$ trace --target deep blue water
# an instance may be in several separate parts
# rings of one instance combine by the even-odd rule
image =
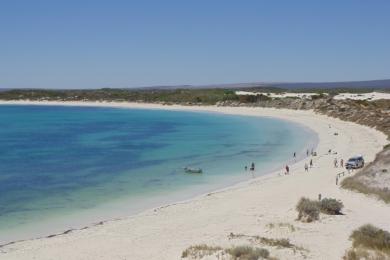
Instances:
[[[144,208],[169,199],[182,199],[253,177],[243,170],[245,165],[256,162],[256,177],[290,160],[293,152],[300,152],[313,145],[315,134],[300,126],[284,121],[266,118],[225,115],[213,113],[83,107],[37,106],[2,106],[0,108],[0,231],[17,229],[23,234],[23,227],[33,226],[46,221],[62,218],[63,224],[71,226],[72,218],[65,216],[80,212],[91,212],[102,205],[115,205],[115,210],[122,213]],[[201,167],[205,172],[201,175],[184,174],[182,166]]]

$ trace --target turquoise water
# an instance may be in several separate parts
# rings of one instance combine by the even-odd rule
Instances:
[[[185,199],[254,177],[243,169],[252,162],[256,163],[255,177],[263,174],[291,159],[293,152],[302,152],[315,144],[315,134],[307,129],[289,122],[267,118],[235,116],[212,113],[87,107],[37,106],[14,106],[2,105],[0,109],[0,232],[0,241],[32,237],[37,231],[57,229],[75,227],[76,223],[87,224],[92,221],[121,216],[164,203]],[[183,166],[201,167],[205,172],[200,175],[183,173]]]

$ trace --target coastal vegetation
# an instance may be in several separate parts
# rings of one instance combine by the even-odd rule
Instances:
[[[249,246],[238,246],[227,249],[226,252],[229,253],[232,257],[234,259],[247,260],[268,259],[270,255],[268,250],[263,248],[256,248]]]
[[[298,229],[295,226],[289,223],[280,222],[278,223],[268,223],[266,226],[268,227],[266,228],[273,229],[277,227],[280,228],[285,228],[289,230],[290,232],[294,232]]]
[[[349,238],[352,240],[352,248],[345,253],[344,259],[347,260],[370,259],[390,259],[390,232],[384,230],[376,227],[370,224],[366,224],[357,229],[353,231]]]
[[[312,222],[319,219],[320,212],[324,214],[333,215],[340,215],[344,204],[340,201],[332,198],[325,198],[320,201],[311,200],[307,198],[302,197],[296,206],[296,210],[298,211],[298,220],[305,222]]]
[[[219,246],[212,246],[205,244],[194,245],[189,247],[183,251],[181,257],[191,259],[201,259],[208,256],[214,256],[220,259],[230,259],[243,259],[247,260],[264,259],[274,259],[270,254],[268,250],[260,247],[256,247],[256,245],[274,247],[278,249],[291,249],[295,254],[298,250],[301,253],[307,252],[307,250],[301,247],[297,246],[290,242],[290,240],[285,238],[269,238],[260,236],[229,233],[228,240],[235,239],[245,239],[245,241],[250,243],[250,245],[245,245],[233,246],[229,248],[223,248]]]
[[[387,203],[390,203],[390,147],[388,144],[384,149],[384,150],[378,153],[374,161],[369,164],[363,169],[358,172],[354,175],[346,178],[340,183],[343,188],[367,194],[373,195]]]
[[[233,90],[223,89],[120,89],[102,88],[104,89],[82,90],[46,90],[42,89],[20,90],[12,90],[0,92],[0,100],[36,100],[59,101],[94,101],[121,102],[138,102],[155,103],[178,104],[197,104],[212,105],[224,101],[236,101],[240,100]]]
[[[253,245],[259,245],[264,246],[273,247],[277,249],[287,249],[291,250],[294,254],[299,253],[302,257],[306,257],[306,253],[310,251],[300,246],[294,244],[287,238],[273,238],[265,237],[257,235],[252,235],[238,234],[230,233],[229,237],[228,235],[229,240],[234,239],[243,239],[247,241]]]
[[[302,221],[303,222],[312,222],[319,219],[319,215],[320,211],[317,200],[316,202],[307,198],[302,197],[296,206],[296,210],[298,211],[298,220]]]
[[[219,251],[223,250],[221,247],[217,246],[211,246],[204,244],[199,244],[201,245],[197,245],[191,246],[186,249],[182,252],[182,258],[189,258],[198,259],[214,254]]]
[[[272,259],[268,250],[263,248],[259,248],[255,247],[242,245],[240,246],[234,246],[230,248],[224,249],[218,246],[211,246],[204,244],[199,245],[191,246],[183,251],[181,257],[189,259],[201,259],[208,256],[214,255],[218,255],[218,260],[221,256],[225,255],[229,256],[229,259],[240,260],[249,260],[268,259]]]
[[[344,206],[342,202],[338,200],[331,198],[325,198],[318,202],[320,210],[322,213],[330,215],[338,215],[342,214],[341,211]]]
[[[244,238],[249,239],[250,242],[253,242],[269,246],[280,248],[291,248],[298,249],[298,247],[291,243],[289,239],[283,238],[270,238],[259,236],[255,236],[240,234],[236,234],[232,233],[227,237],[230,239],[235,239]]]
[[[354,100],[335,100],[331,99],[326,102],[321,104],[315,108],[316,112],[347,121],[353,122],[375,128],[387,135],[388,139],[390,139],[390,100],[378,100],[374,101]],[[387,203],[390,203],[390,145],[386,145],[380,153],[378,153],[374,161],[362,169],[352,176],[345,178],[341,183],[342,188],[351,190],[365,194],[377,196],[380,199]]]
[[[136,102],[178,104],[192,104],[213,105],[217,104],[234,105],[250,103],[258,106],[275,107],[283,106],[286,108],[291,107],[297,109],[309,109],[317,107],[322,102],[314,102],[320,100],[327,100],[341,91],[345,91],[357,93],[365,91],[368,92],[374,89],[337,89],[333,88],[329,89],[286,89],[275,87],[262,87],[240,88],[240,90],[255,91],[269,94],[247,95],[236,95],[237,88],[232,87],[230,88],[140,88],[136,89],[122,88],[80,89],[68,89],[64,90],[50,89],[13,89],[0,91],[0,100],[21,100],[44,101],[77,101]],[[291,92],[300,93],[309,91],[312,93],[316,93],[302,100],[299,98],[290,97],[284,98],[272,98],[268,96],[271,93],[278,93]],[[322,94],[327,92],[329,95]],[[295,105],[289,103],[297,103]]]

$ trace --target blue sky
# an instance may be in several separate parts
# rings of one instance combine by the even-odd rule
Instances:
[[[390,1],[329,0],[286,1],[276,0],[260,1],[196,0],[133,1],[77,1],[1,0],[0,5],[0,88],[33,87],[62,88],[130,87],[155,85],[204,84],[275,81],[336,81],[381,79],[390,78]]]

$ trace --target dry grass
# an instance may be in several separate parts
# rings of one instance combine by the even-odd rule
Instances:
[[[352,248],[346,252],[343,258],[346,260],[370,259],[374,260],[385,259],[390,259],[390,232],[381,229],[369,224],[367,224],[353,231],[350,237],[352,241]]]
[[[211,246],[204,244],[199,245],[191,246],[182,252],[181,258],[200,259],[214,254],[220,252],[230,255],[232,259],[247,260],[270,259],[270,255],[268,250],[262,248],[258,248],[249,246],[237,246],[226,249],[218,246]]]
[[[191,246],[182,252],[182,258],[187,258],[191,257],[192,258],[199,259],[206,256],[211,255],[219,251],[224,250],[220,247],[216,246],[210,246],[205,244],[201,244],[199,245]]]
[[[307,251],[307,250],[301,247],[295,245],[291,243],[289,239],[285,238],[270,238],[258,236],[253,236],[241,234],[238,234],[230,233],[229,238],[230,239],[246,238],[250,241],[264,245],[274,247],[276,247],[280,249],[283,248],[291,249],[295,251]]]
[[[343,188],[355,191],[369,195],[375,195],[382,200],[387,203],[390,203],[390,190],[388,189],[384,189],[367,186],[366,184],[362,182],[355,176],[351,176],[344,179],[341,184],[342,188]]]
[[[319,215],[320,211],[317,200],[316,202],[307,198],[302,197],[296,206],[296,210],[298,211],[298,220],[300,220],[303,222],[311,222],[319,219]]]
[[[293,248],[296,246],[292,244],[289,239],[284,238],[278,239],[262,237],[257,237],[256,240],[261,243],[267,245],[276,247],[281,248]]]
[[[233,259],[246,260],[268,259],[270,255],[268,250],[261,248],[256,248],[249,246],[237,246],[226,250],[227,253],[231,255]]]
[[[383,260],[390,259],[390,257],[378,251],[371,250],[360,248],[354,248],[349,250],[345,253],[345,254],[343,258],[345,260]]]
[[[390,254],[390,232],[380,229],[372,225],[367,224],[354,231],[353,232],[350,237],[353,241],[353,247],[362,247],[370,249],[377,250]]]
[[[268,227],[266,228],[273,229],[277,227],[280,228],[287,228],[290,232],[294,232],[296,231],[296,227],[293,225],[289,223],[286,223],[280,222],[278,223],[270,223],[266,225]]]
[[[323,198],[319,203],[320,211],[325,214],[332,215],[339,215],[341,214],[341,210],[344,206],[342,202],[338,200],[330,198]]]
[[[341,210],[344,206],[342,202],[338,200],[331,198],[325,198],[321,201],[311,200],[307,198],[302,197],[296,206],[296,210],[298,211],[298,220],[301,220],[303,222],[311,222],[319,219],[319,212],[326,214],[331,215],[342,215]]]

